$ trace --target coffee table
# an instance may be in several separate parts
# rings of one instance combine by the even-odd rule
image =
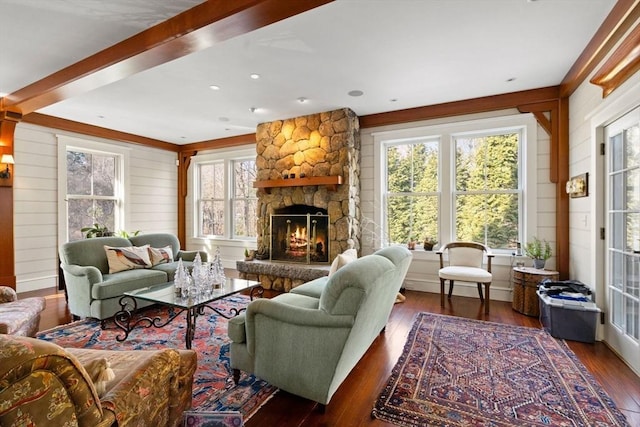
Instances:
[[[232,308],[229,313],[225,313],[210,305],[213,302],[234,294],[249,290],[251,300],[262,295],[264,290],[261,286],[260,282],[234,278],[226,278],[226,282],[222,286],[214,288],[211,294],[183,298],[176,291],[174,282],[170,282],[143,288],[134,291],[126,292],[119,302],[121,309],[114,316],[114,321],[117,327],[124,332],[116,337],[119,342],[126,340],[130,332],[137,326],[161,328],[170,323],[183,312],[186,312],[187,329],[185,336],[186,348],[190,349],[195,332],[196,320],[199,315],[203,315],[206,307],[228,319],[238,315],[247,308],[236,309]],[[138,316],[137,311],[137,303],[138,299],[152,302],[178,310],[170,314],[168,319],[164,320],[160,317]]]

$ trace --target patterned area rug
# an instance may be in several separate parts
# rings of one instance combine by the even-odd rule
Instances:
[[[197,319],[195,335],[191,348],[198,352],[198,366],[194,376],[193,395],[193,408],[197,411],[240,411],[246,421],[252,415],[278,390],[274,387],[252,375],[243,374],[237,387],[233,382],[229,362],[229,340],[227,336],[227,319],[217,315],[209,309],[205,309],[205,314]],[[38,338],[54,342],[63,347],[90,348],[113,350],[172,348],[185,349],[186,314],[182,313],[168,325],[162,328],[145,328],[140,326],[132,331],[125,341],[119,343],[115,337],[123,333],[110,322],[105,330],[100,329],[100,322],[96,320],[83,320],[38,333]],[[223,312],[228,312],[232,308],[243,308],[249,303],[249,297],[237,295],[216,302],[214,306]],[[144,311],[146,316],[167,318],[167,309],[151,306]]]
[[[372,416],[402,426],[628,426],[625,418],[565,343],[552,337],[543,330],[426,313],[418,313],[402,354],[392,372],[391,377],[375,405]]]

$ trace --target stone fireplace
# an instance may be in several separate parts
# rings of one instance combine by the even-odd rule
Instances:
[[[361,229],[360,194],[360,142],[358,117],[348,108],[259,124],[256,131],[256,153],[257,180],[254,185],[258,190],[258,253],[269,254],[265,259],[282,258],[278,250],[285,248],[293,230],[283,232],[271,229],[272,215],[277,218],[285,212],[296,212],[301,205],[307,210],[300,215],[309,215],[311,222],[315,214],[319,212],[327,217],[328,227],[326,242],[322,239],[322,248],[318,245],[320,230],[313,238],[313,228],[310,221],[305,232],[311,241],[310,252],[325,251],[328,256],[319,262],[311,260],[309,265],[300,266],[264,261],[238,263],[238,269],[245,277],[259,280],[264,287],[287,291],[300,283],[327,274],[329,263],[340,253],[349,248],[360,250]],[[290,260],[276,259],[285,262]]]
[[[271,215],[276,214],[286,208],[298,205],[307,205],[313,214],[319,209],[329,215],[329,263],[338,254],[349,248],[360,249],[360,144],[358,119],[354,112],[347,108],[338,110],[260,124],[256,132],[257,143],[256,148],[257,186],[259,227],[258,234],[259,250],[266,251],[271,245]]]

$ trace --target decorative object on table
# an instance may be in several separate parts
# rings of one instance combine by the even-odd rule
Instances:
[[[184,416],[184,427],[241,427],[244,425],[241,412],[236,411],[219,411],[215,412],[211,411],[205,411],[201,412],[195,411],[185,411]]]
[[[255,256],[255,252],[254,250],[250,250],[247,248],[245,248],[244,253],[245,262],[246,261],[253,261]]]
[[[411,427],[430,425],[482,425],[503,426],[526,425],[575,425],[628,426],[624,416],[563,340],[555,339],[542,329],[523,327],[428,313],[419,313],[409,334],[403,351],[373,409],[371,416],[400,426]]]
[[[427,236],[426,238],[425,236],[423,243],[423,247],[425,251],[432,251],[434,247],[437,242],[434,238]]]
[[[231,379],[231,370],[229,366],[229,339],[227,335],[227,319],[212,312],[207,312],[196,328],[192,347],[197,353],[198,365],[194,376],[192,409],[196,411],[238,411],[242,413],[245,422],[276,392],[276,388],[252,375],[243,375],[237,386]],[[126,341],[118,342],[115,337],[122,332],[116,328],[100,329],[100,321],[93,319],[86,319],[38,333],[37,338],[52,341],[63,347],[88,348],[96,348],[110,350],[146,350],[170,348],[180,349],[184,348],[184,324],[174,322],[158,329],[137,328],[131,331]],[[247,296],[236,295],[219,301],[217,305],[220,311],[229,312],[245,308],[251,299]],[[165,321],[170,314],[166,308],[146,307],[144,314],[152,318],[159,316]]]
[[[572,198],[577,198],[584,197],[588,196],[588,173],[584,173],[573,177],[566,183],[566,191],[568,195]]]
[[[551,245],[544,239],[541,240],[534,236],[532,241],[526,243],[524,247],[524,254],[528,257],[533,259],[533,267],[537,269],[543,269],[547,260],[552,256]]]
[[[216,251],[213,260],[211,261],[210,280],[214,288],[222,286],[226,282],[226,277],[220,254],[219,248],[216,248]]]
[[[545,279],[555,280],[559,280],[559,272],[555,271],[536,269],[522,266],[513,268],[513,291],[512,308],[516,311],[529,316],[538,317],[540,313],[539,306],[539,299],[536,292],[541,281]]]

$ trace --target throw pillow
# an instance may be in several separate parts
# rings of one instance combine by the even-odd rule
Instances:
[[[164,263],[168,263],[173,262],[173,250],[171,245],[161,248],[157,248],[149,247],[148,249],[152,266]]]
[[[140,247],[112,247],[104,245],[109,266],[109,273],[111,274],[122,271],[134,269],[148,268],[151,267],[151,262],[149,256],[148,245]]]
[[[357,251],[354,249],[348,249],[337,256],[332,263],[330,268],[329,275],[330,276],[336,272],[340,268],[352,261],[357,260]]]

